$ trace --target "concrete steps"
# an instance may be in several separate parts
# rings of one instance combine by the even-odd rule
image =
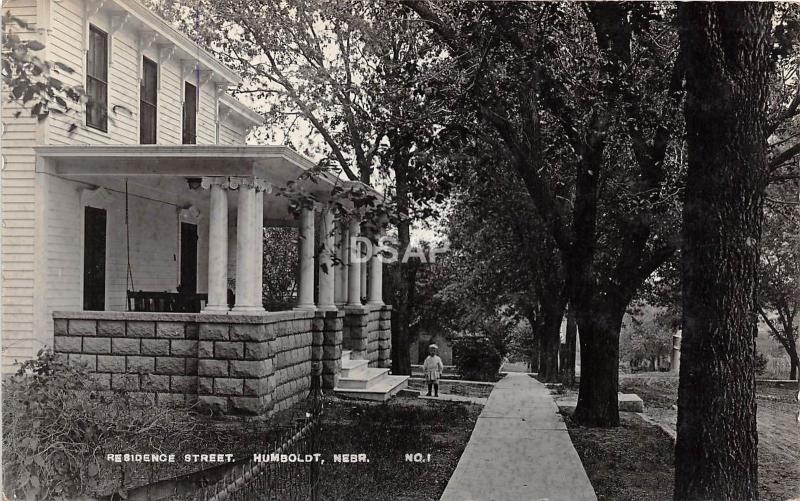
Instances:
[[[363,370],[368,368],[368,360],[352,360],[348,359],[346,360],[342,359],[342,365],[340,374],[340,378],[348,378],[357,377]]]
[[[351,351],[343,350],[341,360],[342,368],[338,382],[334,392],[339,395],[368,400],[379,401],[385,401],[407,387],[408,381],[408,376],[390,376],[388,368],[376,368],[368,367],[368,360],[357,360],[351,359]]]
[[[339,379],[338,388],[345,389],[367,389],[368,387],[376,385],[389,375],[389,369],[385,368],[364,368],[358,370],[358,372],[347,377],[340,377]]]

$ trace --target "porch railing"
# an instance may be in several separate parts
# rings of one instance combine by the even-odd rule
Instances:
[[[208,299],[208,294],[168,292],[136,291],[127,291],[127,297],[129,310],[137,312],[167,312],[196,313],[201,311]]]

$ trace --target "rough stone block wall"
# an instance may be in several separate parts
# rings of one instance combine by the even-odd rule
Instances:
[[[379,354],[379,338],[380,330],[379,326],[380,320],[380,316],[382,309],[379,307],[371,307],[368,314],[367,339],[367,354],[366,358],[369,362],[369,367],[375,367],[379,366],[378,362]]]
[[[295,312],[295,317],[292,321],[279,323],[276,330],[275,349],[275,367],[274,378],[275,382],[274,403],[274,411],[281,411],[306,397],[310,388],[313,332],[312,327],[315,311]]]
[[[384,305],[380,310],[379,314],[378,331],[378,346],[377,367],[391,367],[391,321],[392,307],[389,305]]]
[[[251,414],[257,415],[271,412],[274,386],[270,384],[274,368],[273,344],[278,326],[286,320],[280,318],[237,316],[234,321],[223,322],[224,315],[199,323],[198,366],[198,402],[200,410],[213,413]]]
[[[341,369],[341,358],[343,335],[343,328],[345,313],[341,311],[317,311],[312,327],[313,334],[312,351],[312,362],[322,364],[322,388],[331,389],[336,387]]]
[[[84,364],[90,369],[99,390],[123,390],[158,405],[196,405],[207,412],[245,414],[265,414],[284,409],[305,396],[310,386],[313,312],[289,311],[256,316],[114,312],[80,312],[54,313],[54,351],[67,355],[69,361]],[[327,317],[323,323],[323,343],[326,331],[335,332],[336,317],[327,329]]]
[[[125,391],[159,404],[182,405],[194,403],[197,390],[197,362],[198,330],[196,324],[178,314],[166,322],[162,316],[155,316],[149,321],[125,319],[125,314],[117,313],[102,319],[56,318],[54,324],[54,351],[68,355],[68,361],[83,364],[96,373],[93,377],[99,390],[118,390]]]
[[[358,360],[368,359],[368,344],[369,310],[364,307],[358,307],[346,306],[344,309],[345,314],[344,321],[343,342],[342,347],[347,350],[351,350],[351,359]]]

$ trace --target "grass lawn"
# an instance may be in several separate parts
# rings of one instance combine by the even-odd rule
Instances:
[[[621,413],[621,427],[613,429],[602,429],[577,427],[566,418],[572,440],[600,500],[651,500],[672,499],[674,476],[673,442],[663,430],[646,422],[633,413]],[[793,399],[795,390],[788,388],[776,388],[761,385],[757,388],[758,402],[759,460],[759,493],[762,500],[783,500],[800,498],[800,429],[795,420],[797,409]],[[645,415],[674,430],[678,411],[673,407],[677,402],[677,378],[660,375],[638,375],[620,378],[620,391],[637,394],[645,401]],[[565,393],[575,392],[569,389]]]
[[[335,398],[326,408],[322,436],[322,453],[329,458],[336,453],[362,453],[367,455],[369,463],[332,463],[329,459],[322,467],[322,498],[328,500],[438,500],[455,468],[468,441],[482,407],[478,405],[458,402],[435,401],[399,396],[386,403],[368,403]],[[406,453],[430,454],[430,462],[418,463],[404,461]]]
[[[609,500],[633,500],[652,501],[672,499],[674,473],[673,460],[673,444],[671,438],[658,427],[647,423],[634,413],[621,413],[621,427],[608,429],[579,427],[572,422],[569,416],[565,415],[571,439],[600,501]]]
[[[438,500],[451,476],[468,441],[482,406],[469,403],[425,400],[414,397],[396,396],[386,403],[368,402],[327,396],[318,450],[326,461],[321,466],[321,497],[325,500]],[[234,419],[212,422],[201,417],[196,451],[217,451],[234,453],[238,457],[248,457],[254,452],[263,452],[264,446],[270,440],[276,421],[288,421],[302,414],[302,406],[296,406],[269,421],[242,421]],[[149,466],[139,465],[128,470],[127,481],[135,485],[215,465],[178,463],[167,468],[157,468],[154,473]],[[365,454],[370,462],[334,463],[333,454]],[[172,496],[171,501],[186,501],[202,497],[202,492]],[[406,462],[406,453],[421,453],[430,462]]]

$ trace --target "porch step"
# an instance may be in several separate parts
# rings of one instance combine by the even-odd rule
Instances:
[[[364,371],[368,368],[369,360],[360,360],[344,359],[343,357],[340,378],[348,378],[355,379],[366,373]]]
[[[386,401],[399,392],[407,387],[408,380],[409,376],[384,375],[378,383],[363,389],[358,389],[354,388],[348,389],[338,387],[334,390],[336,394],[360,399],[376,401]]]
[[[376,386],[383,378],[388,376],[389,369],[385,368],[370,368],[360,368],[358,373],[349,377],[340,377],[338,381],[338,388],[343,389],[367,389]]]
[[[352,351],[350,350],[342,350],[341,355],[341,361],[343,362],[346,360],[350,360]]]

